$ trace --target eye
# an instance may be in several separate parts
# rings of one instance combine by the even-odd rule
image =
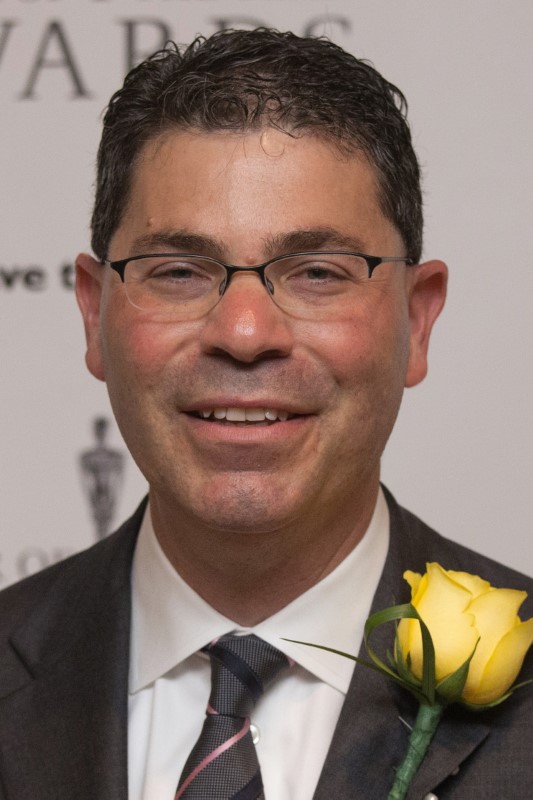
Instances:
[[[290,260],[282,266],[282,273],[280,277],[287,289],[291,291],[302,290],[313,291],[333,291],[343,287],[344,283],[354,279],[344,264],[333,261],[313,258],[294,261]]]
[[[173,259],[163,261],[157,260],[145,265],[147,279],[154,280],[184,283],[205,280],[209,281],[213,279],[213,271],[207,264],[190,260],[185,260]]]
[[[188,302],[209,296],[220,281],[220,270],[224,274],[224,269],[214,261],[201,257],[168,254],[151,256],[131,260],[128,264],[125,277],[125,283],[137,287],[135,291],[140,292],[150,297],[164,298]],[[135,303],[140,304],[145,301],[137,299]]]
[[[294,277],[300,277],[308,280],[312,282],[320,282],[332,280],[345,280],[349,277],[337,266],[329,262],[317,262],[319,263],[304,264],[300,266],[299,270],[295,273]]]

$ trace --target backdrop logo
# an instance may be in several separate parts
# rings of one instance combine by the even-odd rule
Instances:
[[[90,84],[92,62],[86,56],[86,28],[81,24],[73,25],[71,20],[59,17],[45,20],[36,34],[34,21],[27,29],[23,17],[0,18],[0,78],[5,78],[5,89],[13,99],[24,101],[36,101],[59,95],[71,100],[90,100],[99,96],[101,89],[108,96],[108,86],[100,87]],[[155,16],[148,2],[142,6],[144,15],[118,19],[110,18],[106,21],[109,39],[102,52],[118,49],[121,53],[124,73],[164,46],[168,40],[184,41],[176,15]],[[303,19],[294,28],[294,32],[306,36],[326,35],[335,40],[351,33],[352,21],[348,15],[325,12]],[[202,31],[206,34],[229,28],[255,28],[270,25],[268,15],[223,12],[207,17],[200,23]],[[95,47],[102,47],[101,29]],[[113,84],[120,80],[118,75],[113,78]],[[62,10],[52,2],[52,8]],[[3,9],[0,1],[0,14]]]
[[[95,446],[82,453],[79,459],[83,484],[89,503],[95,527],[96,539],[102,539],[110,533],[119,493],[123,481],[124,465],[124,453],[106,446],[106,437],[109,424],[109,420],[104,417],[96,417],[93,422],[93,428],[95,440]]]
[[[0,294],[17,291],[40,292],[50,288],[55,284],[64,289],[74,289],[75,282],[74,277],[74,267],[72,263],[65,262],[60,264],[52,278],[52,272],[42,265],[36,264],[0,264]]]

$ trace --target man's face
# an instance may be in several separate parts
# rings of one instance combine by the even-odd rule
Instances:
[[[351,313],[327,320],[298,319],[278,309],[255,273],[236,274],[219,304],[200,320],[164,321],[131,305],[117,274],[82,255],[78,261],[78,296],[85,319],[88,342],[87,364],[94,375],[107,382],[112,405],[126,443],[148,481],[153,501],[172,509],[183,518],[226,530],[270,531],[297,522],[312,524],[355,512],[362,498],[375,499],[380,457],[396,417],[404,385],[416,384],[424,376],[427,337],[444,298],[444,265],[407,268],[401,264],[382,264],[361,291]],[[273,129],[246,134],[173,132],[147,144],[136,167],[128,207],[107,254],[111,261],[143,253],[177,250],[164,244],[170,235],[196,236],[197,247],[230,263],[250,266],[287,251],[289,236],[299,233],[299,249],[338,248],[338,243],[353,242],[353,248],[372,255],[402,256],[405,252],[400,235],[379,209],[374,172],[362,155],[342,158],[332,147],[310,134],[296,139]],[[203,418],[202,413],[227,408],[241,410],[268,409],[280,412],[281,420],[243,423]]]

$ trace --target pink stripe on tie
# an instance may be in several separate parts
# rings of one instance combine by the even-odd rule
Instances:
[[[214,750],[200,762],[188,776],[180,788],[179,787],[175,795],[175,800],[179,800],[185,790],[195,777],[210,763],[236,743],[246,735],[250,727],[250,719],[246,717],[242,729],[236,734]]]

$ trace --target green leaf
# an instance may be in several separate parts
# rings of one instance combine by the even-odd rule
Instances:
[[[528,685],[533,684],[533,679],[529,679],[513,686],[502,696],[491,702],[490,703],[480,704],[469,703],[463,700],[460,701],[460,704],[467,709],[473,711],[481,711],[496,707],[511,697],[511,696],[516,690]]]
[[[494,701],[490,703],[482,704],[476,704],[467,702],[463,700],[460,701],[460,705],[470,711],[480,712],[488,709],[493,708],[499,705],[511,696],[512,691],[508,691],[508,692]]]
[[[447,676],[436,685],[436,692],[440,699],[444,700],[445,704],[450,704],[459,701],[467,679],[472,654],[457,670]]]
[[[404,660],[403,655],[397,641],[395,643],[395,662],[398,673],[403,679],[407,683],[420,690],[422,684],[411,671],[411,661],[409,653],[406,660]]]
[[[290,639],[285,637],[280,637],[285,641],[299,644],[323,650],[347,658],[363,665],[374,670],[375,666],[371,663],[352,654],[329,647],[313,643]]]
[[[369,617],[365,625],[364,634],[364,642],[370,661],[365,660],[351,654],[325,646],[293,639],[284,639],[287,641],[316,648],[348,658],[386,676],[410,692],[420,703],[431,706],[435,704],[435,655],[431,636],[427,627],[411,603],[394,606],[377,612]],[[415,619],[420,623],[423,649],[423,672],[422,681],[418,681],[403,660],[395,639],[395,650],[396,658],[391,666],[382,661],[369,644],[369,639],[376,628],[384,624],[408,618]]]
[[[435,704],[435,654],[431,636],[427,627],[411,603],[391,607],[378,612],[370,616],[365,625],[364,638],[365,645],[369,656],[373,662],[385,674],[408,689],[422,703],[431,705]],[[369,641],[372,632],[379,626],[388,622],[400,620],[401,619],[415,619],[420,623],[423,649],[423,673],[420,691],[415,687],[409,678],[399,675],[400,669],[397,664],[398,673],[394,672],[378,657],[370,646]]]
[[[533,683],[533,679],[529,679],[527,680],[522,682],[511,687],[509,691],[509,694],[511,694],[518,689],[528,685],[532,685]]]
[[[377,663],[373,663],[360,658],[348,653],[332,648],[325,646],[298,640],[289,639],[285,637],[281,637],[286,641],[320,649],[349,659],[386,676],[390,678],[415,695],[420,702],[425,702],[425,699],[420,692],[416,691],[416,687],[413,689],[410,684],[404,681],[392,670],[383,665],[384,669]]]

